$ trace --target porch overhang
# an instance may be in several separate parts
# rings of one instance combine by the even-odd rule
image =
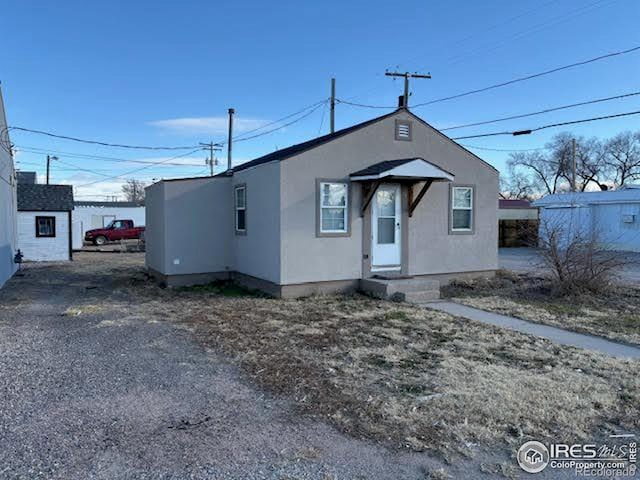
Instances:
[[[408,216],[412,216],[415,209],[430,187],[435,182],[453,182],[455,178],[453,174],[422,158],[409,158],[403,159],[384,161],[350,174],[351,181],[365,183],[369,187],[366,191],[361,210],[361,216],[363,216],[380,184],[384,182],[397,182],[409,184],[409,195]],[[413,186],[420,182],[425,182],[417,195],[414,195]]]
[[[453,174],[422,158],[408,158],[403,159],[384,161],[370,166],[362,170],[350,174],[351,181],[363,182],[368,181],[410,181],[413,183],[424,181],[453,181],[455,177]]]

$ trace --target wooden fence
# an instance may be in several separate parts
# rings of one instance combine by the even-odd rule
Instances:
[[[537,244],[539,220],[499,220],[499,247],[525,247]]]

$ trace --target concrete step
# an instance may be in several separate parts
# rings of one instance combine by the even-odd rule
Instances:
[[[360,285],[361,290],[379,298],[389,299],[397,293],[419,292],[427,290],[439,290],[440,284],[438,280],[418,278],[384,279],[370,278],[361,280]]]
[[[420,291],[400,292],[394,294],[393,299],[399,301],[414,304],[420,304],[429,302],[440,299],[440,293],[439,289],[437,290],[424,290]]]

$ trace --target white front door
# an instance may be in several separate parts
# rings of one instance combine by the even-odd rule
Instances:
[[[384,184],[379,186],[372,202],[372,211],[371,228],[372,232],[371,247],[371,271],[396,270],[401,270],[401,190],[399,184]]]

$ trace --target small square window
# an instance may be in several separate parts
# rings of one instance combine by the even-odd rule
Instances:
[[[56,218],[53,216],[37,216],[35,219],[35,231],[36,237],[56,237]]]
[[[402,141],[412,141],[412,122],[404,120],[395,120],[395,139]]]

